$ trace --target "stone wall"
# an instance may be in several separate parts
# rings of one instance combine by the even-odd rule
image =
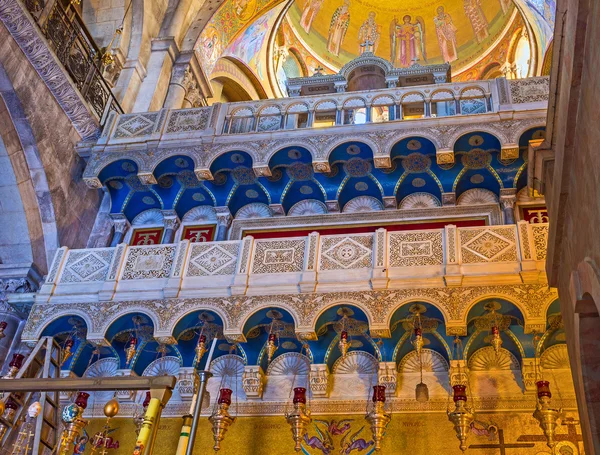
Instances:
[[[74,147],[81,139],[66,115],[21,51],[4,26],[0,24],[0,65],[1,70],[0,91],[6,109],[2,110],[1,134],[19,183],[28,181],[31,185],[21,185],[20,190],[23,205],[30,210],[28,221],[29,234],[35,248],[44,250],[33,254],[37,266],[43,274],[47,272],[48,262],[52,259],[54,251],[60,244],[75,247],[85,247],[101,201],[100,192],[87,189],[81,178],[85,163],[77,154]],[[38,213],[31,213],[37,207]]]
[[[585,350],[591,345],[600,346],[598,310],[600,306],[600,244],[598,227],[600,223],[600,162],[597,149],[600,138],[598,119],[600,112],[600,43],[600,3],[586,0],[567,0],[557,2],[557,25],[554,38],[555,47],[548,119],[550,144],[546,144],[554,158],[554,177],[544,182],[546,199],[549,203],[550,223],[551,227],[547,267],[550,284],[558,287],[576,387],[587,453],[600,453],[600,391],[598,387],[600,376],[600,366],[595,358],[585,356]],[[559,27],[563,17],[564,27]]]

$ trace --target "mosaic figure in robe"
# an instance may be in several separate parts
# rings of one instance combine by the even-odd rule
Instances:
[[[320,10],[323,4],[324,0],[308,0],[300,20],[300,24],[307,34],[308,32],[309,34],[313,21]]]
[[[488,22],[481,5],[481,0],[464,0],[464,7],[465,13],[471,24],[474,32],[477,43],[480,43],[486,39],[489,35],[488,26]]]
[[[458,59],[458,56],[456,40],[456,35],[457,29],[453,23],[451,16],[445,12],[443,6],[439,6],[437,9],[437,14],[433,20],[436,28],[436,32],[439,46],[444,62],[452,62]]]
[[[425,39],[425,29],[423,17],[416,16],[416,23],[411,23],[412,19],[410,15],[404,15],[402,25],[395,16],[390,26],[391,54],[391,61],[394,66],[406,68],[410,66],[417,61],[426,62]]]
[[[339,55],[340,49],[346,34],[350,21],[349,4],[349,0],[345,0],[343,5],[337,8],[333,14],[329,30],[328,42],[327,43],[327,48],[329,52],[337,56]]]
[[[377,51],[381,35],[381,26],[375,22],[376,12],[370,12],[367,19],[360,27],[358,35],[359,53],[362,53],[368,50],[368,48],[362,45],[367,41],[369,41],[373,47],[371,52],[376,53]]]

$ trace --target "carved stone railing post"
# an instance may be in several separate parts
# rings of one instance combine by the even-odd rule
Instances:
[[[535,394],[537,391],[536,383],[539,379],[539,371],[536,365],[539,360],[535,358],[522,358],[521,368],[524,391],[525,394]]]
[[[250,271],[250,267],[252,256],[252,252],[254,240],[253,236],[247,236],[241,241],[240,252],[236,269],[236,274],[233,281],[233,285],[231,287],[231,291],[233,295],[242,295],[245,293],[248,283],[248,278]]]
[[[313,232],[309,234],[306,244],[305,257],[302,276],[299,285],[301,292],[314,292],[316,287],[317,281],[318,256],[319,252],[319,242],[320,236],[318,232]]]
[[[374,289],[386,289],[389,281],[387,274],[388,260],[387,237],[387,232],[385,228],[380,228],[374,233],[373,256],[373,272],[371,282]]]
[[[450,286],[459,286],[462,284],[463,276],[460,269],[460,261],[459,257],[460,251],[458,237],[458,231],[456,225],[446,225],[444,229],[445,231],[445,246],[446,272],[444,277],[447,285]]]
[[[329,382],[330,374],[328,366],[325,364],[310,364],[310,388],[312,392],[314,397],[327,397],[329,393]]]
[[[378,384],[386,386],[386,393],[389,393],[391,395],[395,395],[397,388],[397,368],[395,362],[379,362],[378,379]]]
[[[188,257],[188,252],[190,244],[190,240],[183,240],[178,243],[173,264],[168,283],[164,290],[164,295],[166,298],[178,296],[181,286],[181,282],[183,278],[183,271],[185,270],[186,260]]]
[[[516,189],[500,189],[500,202],[504,215],[504,224],[515,224],[514,208],[516,201]]]
[[[459,384],[467,385],[469,381],[468,380],[468,374],[469,374],[466,362],[465,360],[450,360],[449,379],[451,387],[452,386]]]
[[[178,376],[177,387],[180,397],[184,400],[191,400],[193,396],[194,392],[194,382],[196,376],[192,367],[185,368],[180,368]]]
[[[242,386],[248,400],[257,400],[262,398],[262,396],[264,385],[264,373],[261,367],[256,365],[245,366],[242,378]]]
[[[56,284],[66,260],[68,249],[67,247],[62,247],[57,250],[45,281],[38,292],[36,300],[40,302],[48,301],[49,297],[53,294]]]
[[[225,207],[216,207],[217,226],[216,241],[225,241],[227,238],[227,231],[231,223],[233,218],[229,208],[225,206]]]
[[[538,266],[535,259],[534,240],[530,223],[526,221],[519,221],[517,224],[517,230],[521,259],[521,270],[520,274],[524,283],[533,283],[537,282],[542,271],[538,270]]]
[[[98,297],[100,301],[107,301],[113,298],[116,288],[118,278],[120,275],[126,254],[128,244],[122,243],[116,247],[109,269],[107,277],[99,293]]]

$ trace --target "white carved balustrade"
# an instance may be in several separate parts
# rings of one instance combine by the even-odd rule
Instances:
[[[57,303],[130,300],[178,297],[220,297],[240,295],[295,294],[302,292],[324,292],[351,289],[395,289],[411,287],[535,283],[546,284],[544,270],[548,225],[521,222],[516,225],[465,227],[447,226],[443,229],[388,232],[382,228],[373,233],[322,236],[315,232],[306,237],[258,239],[248,236],[241,240],[190,244],[187,240],[174,244],[131,246],[121,244],[114,248],[71,250],[64,248],[58,250],[45,283],[36,297],[38,304],[50,301]]]
[[[455,82],[415,87],[402,87],[362,92],[352,92],[222,104],[218,103],[208,107],[175,110],[165,109],[155,112],[124,114],[114,117],[99,140],[98,145],[113,145],[144,141],[166,141],[183,140],[200,136],[214,136],[280,132],[293,130],[300,131],[312,128],[314,120],[327,104],[332,112],[353,109],[355,99],[361,99],[369,114],[370,123],[379,124],[402,120],[402,105],[405,95],[415,96],[437,106],[426,108],[423,100],[424,118],[442,117],[442,112],[453,115],[466,115],[515,110],[546,109],[549,90],[549,80],[546,76],[517,80],[508,80],[501,78],[494,80],[463,82]],[[460,107],[460,109],[436,109],[440,102]],[[343,126],[343,115],[339,115],[330,126]],[[370,115],[374,109],[378,111],[388,108],[388,115]]]

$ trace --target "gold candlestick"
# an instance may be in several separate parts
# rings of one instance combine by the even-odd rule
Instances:
[[[208,418],[212,425],[214,439],[215,443],[213,448],[215,452],[220,450],[220,444],[223,439],[226,432],[236,419],[230,415],[228,411],[231,404],[231,399],[232,389],[222,388],[219,393],[218,404],[218,408],[216,412]]]
[[[367,414],[365,418],[370,425],[374,442],[374,447],[376,451],[381,451],[381,445],[387,426],[391,420],[391,415],[385,411],[385,404],[386,398],[385,396],[386,386],[382,385],[373,386],[373,396],[372,400],[374,404],[374,409]]]
[[[453,386],[454,393],[453,400],[455,404],[455,408],[452,412],[448,412],[448,418],[454,425],[456,435],[460,442],[460,448],[463,452],[467,450],[466,440],[471,428],[471,425],[475,417],[473,412],[466,407],[467,400],[466,389],[466,385],[457,384]]]
[[[301,446],[304,436],[308,431],[308,427],[312,420],[309,411],[306,406],[306,388],[299,387],[294,388],[293,411],[285,415],[287,423],[290,425],[293,438],[295,442],[295,451],[298,452],[301,450]]]

